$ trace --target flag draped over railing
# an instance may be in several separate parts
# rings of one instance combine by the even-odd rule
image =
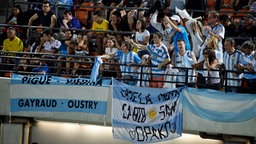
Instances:
[[[113,80],[113,88],[112,111],[112,118],[113,136],[114,138],[126,140],[135,143],[144,143],[159,142],[169,140],[181,136],[182,130],[182,105],[180,101],[182,88],[174,89],[167,88],[165,89],[148,88],[144,88],[127,85],[116,80]]]

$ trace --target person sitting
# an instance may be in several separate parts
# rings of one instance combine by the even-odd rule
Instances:
[[[60,46],[61,46],[61,42],[58,40],[56,38],[52,32],[48,30],[49,31],[45,31],[43,35],[42,41],[43,45],[42,46],[39,50],[40,53],[49,53],[53,54],[57,53]]]
[[[6,24],[11,25],[12,25],[13,28],[16,25],[25,25],[25,20],[24,22],[25,17],[21,8],[20,5],[15,5],[15,7],[14,5],[12,9],[12,13],[7,19]],[[18,36],[22,39],[25,39],[26,37],[26,33],[24,28],[20,27],[15,27],[17,36]],[[8,27],[4,27],[6,26],[2,27],[2,32],[0,36],[0,44],[1,46],[3,42],[7,37],[7,31]]]
[[[92,61],[85,56],[89,56],[89,43],[88,43],[86,35],[84,35],[81,33],[79,33],[77,37],[77,39],[75,43],[75,53],[76,57],[72,58],[77,62],[74,62],[72,73],[72,75],[76,75],[77,73],[78,68],[87,61]]]
[[[93,12],[92,17],[93,15],[93,21],[92,25],[91,30],[97,30],[102,32],[91,32],[87,33],[87,36],[89,40],[96,39],[97,44],[97,48],[96,50],[97,54],[101,55],[102,54],[104,53],[104,46],[105,46],[103,41],[104,41],[105,36],[106,38],[106,33],[101,31],[107,31],[109,28],[109,22],[105,19],[104,18],[100,10],[98,11]]]
[[[53,11],[52,11],[50,6],[51,6],[49,1],[45,0],[42,5],[42,10],[37,12],[38,13],[36,13],[29,19],[28,26],[32,26],[32,25],[48,27],[52,28],[55,27],[57,19],[56,16]],[[40,28],[36,29],[41,32],[44,30]],[[37,19],[37,23],[35,23],[36,21]]]
[[[73,16],[71,10],[65,10],[63,14],[63,17],[62,24],[61,28],[72,29],[81,29],[81,25],[79,20],[74,17]]]
[[[44,60],[41,60],[38,67],[37,68],[33,68],[32,70],[33,74],[38,75],[42,75],[49,74],[50,70],[47,64]]]
[[[19,54],[11,53],[7,53],[10,52],[23,52],[23,47],[24,49],[23,42],[20,38],[16,36],[16,32],[15,28],[11,27],[10,26],[7,30],[7,36],[8,38],[4,40],[3,44],[3,48],[2,51],[5,55],[12,56],[20,56]],[[19,60],[17,59],[7,58],[9,59],[3,59],[2,63],[14,64],[18,64],[19,62]],[[6,70],[7,69],[12,69],[12,67],[7,66]]]

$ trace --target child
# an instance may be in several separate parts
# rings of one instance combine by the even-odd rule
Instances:
[[[142,63],[143,67],[142,68],[142,72],[140,67],[140,69],[138,69],[139,76],[138,80],[139,79],[137,83],[137,86],[145,87],[149,87],[149,82],[150,78],[151,68],[149,67],[150,65],[151,59],[150,61],[150,56],[147,54],[146,54],[142,56]]]

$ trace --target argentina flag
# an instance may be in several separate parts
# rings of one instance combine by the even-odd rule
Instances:
[[[186,88],[188,89],[183,89],[184,97],[182,97],[182,100],[183,108],[203,119],[210,121],[220,122],[227,123],[237,123],[247,121],[252,119],[256,117],[256,95],[254,94],[244,94],[232,93],[226,92],[226,93],[218,91],[208,89],[204,89]]]
[[[112,121],[113,137],[117,139],[127,140],[133,143],[148,143],[159,142],[173,139],[181,136],[182,132],[182,105],[180,100],[182,96],[182,88],[173,89],[167,88],[160,89],[154,88],[146,88],[138,87],[127,85],[116,80],[113,80],[113,87],[112,110]]]

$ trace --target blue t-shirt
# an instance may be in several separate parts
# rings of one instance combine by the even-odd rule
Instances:
[[[46,75],[47,74],[51,71],[50,70],[47,64],[42,64],[38,67],[40,68],[36,68],[32,69],[32,72],[40,72],[45,71]]]
[[[186,45],[185,49],[188,50],[192,49],[190,48],[190,44],[187,31],[186,30],[183,26],[179,25],[178,24],[178,28],[182,29],[181,30],[181,32],[175,32],[174,36],[173,37],[174,47],[174,51],[176,54],[179,50],[178,51],[177,41],[182,39],[182,41],[183,39]],[[172,33],[174,30],[175,29],[171,29],[170,33]]]

